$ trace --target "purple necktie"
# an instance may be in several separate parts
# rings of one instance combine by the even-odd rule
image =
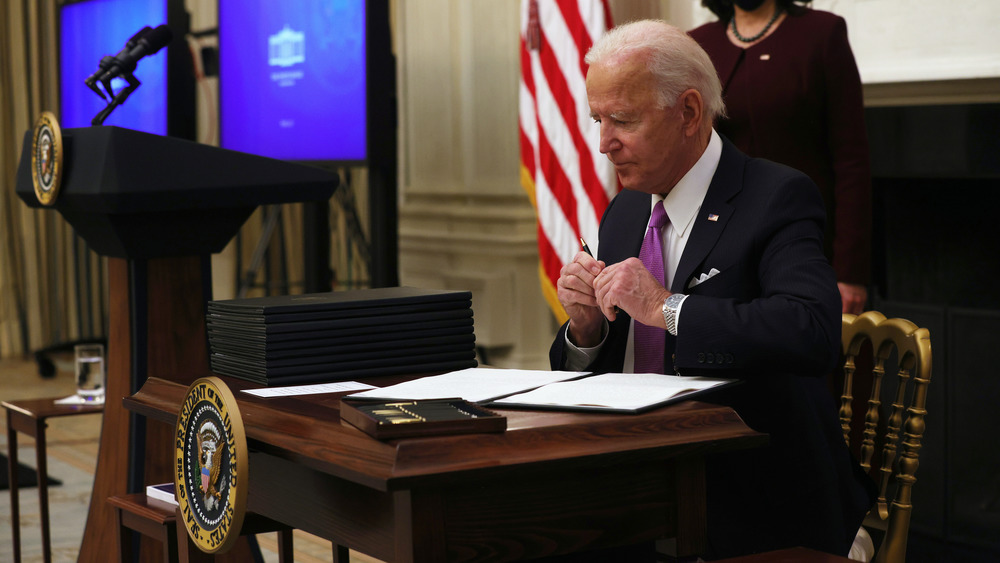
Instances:
[[[663,373],[664,367],[665,330],[657,327],[651,327],[636,321],[634,325],[634,373]],[[668,219],[661,200],[653,209],[651,219],[639,255],[639,259],[653,276],[661,285],[665,285],[663,254],[661,239],[661,229],[667,224]]]

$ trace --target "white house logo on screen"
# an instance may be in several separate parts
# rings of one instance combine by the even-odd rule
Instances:
[[[298,63],[305,63],[305,33],[293,31],[289,26],[285,25],[282,30],[268,38],[269,46],[269,65],[273,66],[288,67]]]
[[[293,86],[304,77],[304,70],[287,68],[305,62],[305,33],[293,31],[287,24],[279,32],[268,37],[268,62],[271,67],[277,67],[270,74],[271,81],[279,87],[288,87]]]

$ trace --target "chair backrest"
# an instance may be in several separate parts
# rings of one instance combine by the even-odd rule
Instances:
[[[885,531],[877,550],[874,562],[904,563],[911,509],[911,496],[925,424],[927,389],[931,373],[931,348],[929,331],[901,318],[888,319],[879,312],[869,311],[857,316],[844,313],[842,320],[842,351],[845,359],[843,392],[841,398],[840,416],[845,439],[864,467],[875,480],[879,489],[878,498],[863,525]],[[863,431],[860,436],[860,444],[851,444],[851,424],[854,413],[852,403],[855,391],[869,389]],[[873,364],[870,379],[857,372],[858,364]],[[882,393],[893,393],[892,382],[897,384],[891,404],[883,408]],[[865,341],[870,341],[874,358],[865,360],[863,350]],[[894,350],[896,354],[896,369],[892,371],[891,358]],[[897,457],[900,441],[903,450]]]

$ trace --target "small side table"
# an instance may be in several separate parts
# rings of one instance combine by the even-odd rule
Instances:
[[[132,561],[131,545],[128,530],[133,530],[162,543],[164,563],[194,563],[214,561],[214,555],[202,552],[190,539],[182,522],[178,521],[180,517],[176,506],[148,497],[143,492],[119,496],[111,496],[106,501],[115,508],[117,527],[119,561]],[[279,563],[290,563],[294,560],[293,531],[290,527],[248,511],[239,534],[250,535],[277,531],[278,535],[278,547]]]
[[[55,404],[56,398],[9,401],[0,403],[6,410],[11,504],[13,552],[15,563],[19,563],[21,559],[19,508],[19,489],[16,482],[18,465],[17,446],[17,433],[21,432],[34,438],[36,442],[36,452],[40,514],[41,521],[43,558],[46,563],[51,562],[51,555],[47,481],[48,477],[45,430],[48,418],[103,412],[103,405],[73,405]]]

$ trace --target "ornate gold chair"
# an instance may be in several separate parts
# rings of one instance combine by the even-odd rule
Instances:
[[[879,490],[878,498],[865,519],[859,537],[864,537],[868,530],[876,530],[876,538],[880,537],[872,560],[876,563],[904,563],[912,505],[911,496],[925,424],[927,389],[931,374],[931,349],[929,331],[901,318],[886,319],[880,312],[870,311],[859,315],[844,314],[842,320],[842,351],[845,363],[840,415],[845,440],[863,467],[875,481]],[[801,548],[795,548],[723,560],[729,563],[754,563],[792,561],[819,562],[846,562],[850,559]],[[861,364],[871,364],[870,375],[857,370]],[[851,424],[864,410],[864,426]],[[872,357],[868,357],[865,343],[870,341]],[[857,392],[868,396],[854,399]],[[884,405],[883,398],[892,396]]]
[[[887,319],[880,312],[868,311],[859,316],[844,314],[842,321],[842,350],[845,359],[843,392],[841,398],[840,416],[845,439],[879,487],[879,497],[864,521],[864,527],[881,531],[883,535],[874,559],[876,563],[904,563],[912,508],[911,496],[925,424],[927,389],[931,374],[931,348],[929,331],[901,318]],[[872,371],[860,445],[852,444],[851,424],[854,417],[853,396],[859,385],[856,363],[865,341],[871,342],[874,364]],[[895,396],[890,404],[882,406],[883,387]],[[896,354],[895,371],[887,373],[893,350]],[[886,385],[895,380],[895,389]]]

